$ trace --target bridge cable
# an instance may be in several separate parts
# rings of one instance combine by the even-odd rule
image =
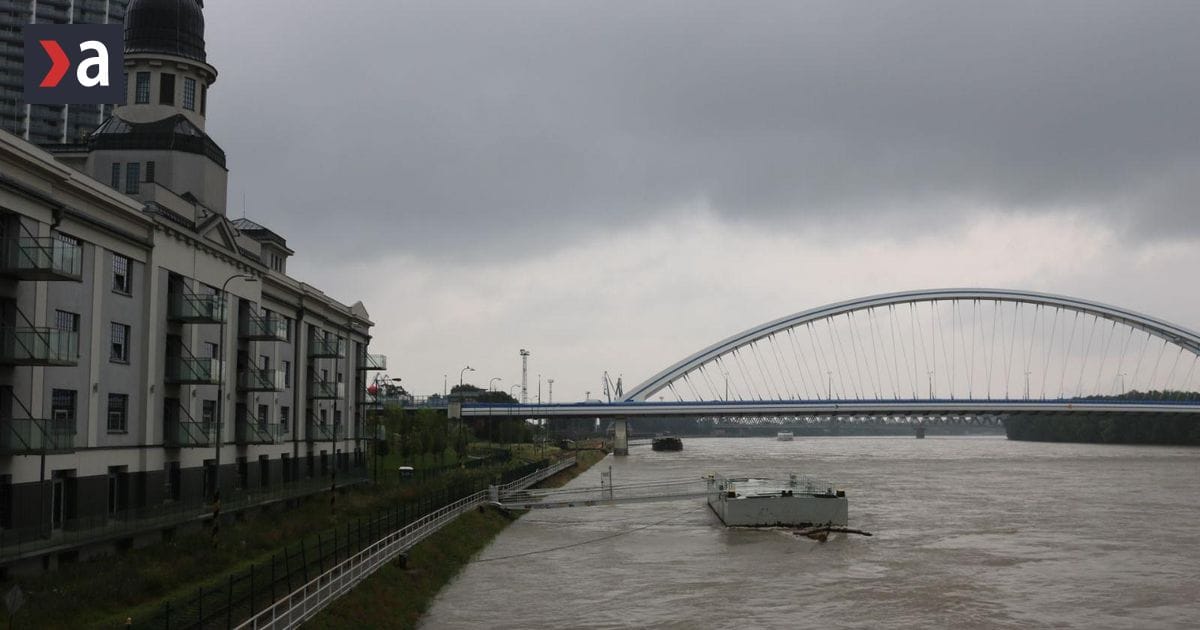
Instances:
[[[975,370],[975,363],[976,357],[975,353],[976,329],[976,324],[978,304],[978,299],[972,300],[971,328],[970,335],[971,339],[969,355],[966,357],[967,361],[968,374],[967,378],[968,392],[968,399],[974,399],[973,390],[973,378]]]
[[[1062,368],[1060,376],[1060,389],[1058,398],[1063,400],[1065,392],[1065,379],[1067,370],[1068,360],[1071,355],[1070,351],[1072,346],[1075,332],[1078,323],[1079,311],[1074,311],[1074,315],[1064,354]]]
[[[853,345],[851,355],[846,355],[841,341],[841,337],[837,330],[831,326],[831,328],[836,338],[836,342],[839,352],[839,356],[846,357],[847,360],[854,359],[854,365],[857,375],[857,380],[852,381],[854,386],[855,397],[860,400],[862,399],[860,392],[859,386],[863,385],[863,381],[860,368],[858,364],[856,354],[853,350]],[[848,322],[848,332],[852,334],[852,329],[849,324],[849,318],[847,318]],[[847,376],[850,376],[848,368],[847,371]]]
[[[1090,348],[1094,339],[1095,333],[1098,323],[1095,315],[1091,315],[1092,320],[1084,347],[1084,353],[1074,394],[1076,398],[1082,397],[1082,381],[1087,369],[1090,352]]]
[[[1025,358],[1025,397],[1029,399],[1029,381],[1031,372],[1029,368],[1032,360],[1032,348],[1037,332],[1037,325],[1040,320],[1040,315],[1043,307],[1039,304],[1034,304],[1034,313],[1031,324],[1031,329],[1029,337],[1029,345]]]
[[[814,398],[813,394],[815,394],[815,399],[820,399],[819,390],[814,386],[812,395],[809,392],[808,382],[812,379],[805,376],[811,377],[811,374],[805,375],[805,368],[809,362],[805,361],[805,366],[801,366],[800,354],[794,332],[794,326],[785,330],[789,340],[789,345],[792,351],[793,359],[805,390],[805,394],[810,400]]]
[[[1057,323],[1061,308],[1056,306],[1051,330],[1050,338],[1046,346],[1045,358],[1042,375],[1041,397],[1042,401],[1046,399],[1046,386],[1048,377],[1050,360],[1054,349],[1053,345],[1055,334],[1057,330]]]
[[[840,339],[835,337],[835,332],[828,318],[825,321],[827,325],[827,331],[829,335],[831,343],[830,348],[834,356],[835,373],[837,374],[837,380],[839,387],[839,399],[849,399],[849,391],[845,388],[842,375],[841,358],[844,354],[844,350],[839,343]]]
[[[896,341],[896,328],[897,318],[895,304],[888,304],[888,312],[889,331],[892,343],[892,347],[893,369],[896,375],[897,383],[895,394],[897,401],[899,398],[899,382],[901,379],[901,374],[899,364],[900,353]],[[903,380],[908,380],[908,371],[905,369]],[[907,358],[906,360],[906,369],[907,367]]]
[[[1129,333],[1122,348],[1122,353],[1117,365],[1113,380],[1114,390],[1123,366],[1125,357],[1130,342],[1133,336],[1135,329],[1131,326],[1127,326],[1129,329]]]
[[[764,399],[758,394],[757,389],[747,376],[747,372],[745,368],[744,362],[738,349],[733,349],[733,355],[736,363],[743,376],[744,382],[750,391],[750,394],[760,401]]]
[[[1015,350],[1017,343],[1017,337],[1016,335],[1018,322],[1020,318],[1018,312],[1020,308],[1020,303],[1013,302],[1013,324],[1010,332],[1009,351],[1006,367],[1005,382],[1006,399],[1011,399],[1010,389],[1011,385],[1011,369],[1015,364]]]
[[[1151,386],[1157,373],[1162,357],[1165,352],[1168,342],[1167,338],[1163,338],[1163,343],[1158,356],[1148,377],[1147,391],[1151,391]]]
[[[806,393],[801,393],[801,387],[798,385],[796,376],[788,367],[779,347],[779,342],[778,338],[782,332],[776,332],[770,336],[771,346],[778,370],[787,385],[791,386],[791,391],[795,396],[794,400],[801,400],[805,399]]]
[[[1183,387],[1181,389],[1185,390],[1190,387],[1193,372],[1198,362],[1200,362],[1200,354],[1194,354],[1192,364],[1188,371],[1184,381]]]
[[[783,396],[779,393],[779,389],[773,376],[766,367],[765,363],[761,358],[757,345],[759,340],[756,340],[750,344],[751,353],[760,372],[760,377],[763,381],[764,386],[767,390],[769,394],[773,391],[774,400],[782,400]]]
[[[1101,354],[1101,361],[1097,371],[1097,376],[1093,390],[1093,395],[1100,395],[1101,390],[1100,387],[1105,365],[1109,356],[1109,350],[1112,339],[1115,333],[1115,328],[1117,324],[1116,320],[1111,320],[1111,326],[1105,341],[1103,352]]]
[[[1183,346],[1179,346],[1179,351],[1176,355],[1175,359],[1172,363],[1171,369],[1168,373],[1164,389],[1166,391],[1172,391],[1170,385],[1182,354],[1183,350]]]
[[[943,331],[944,327],[941,322],[940,309],[938,306],[938,302],[934,301],[931,305],[934,321],[936,325],[937,338],[941,341],[943,362],[943,367],[947,369],[952,369],[952,363],[946,353],[946,346]],[[948,381],[950,389],[948,395],[949,399],[953,399],[953,381]],[[935,368],[934,373],[934,383],[936,387],[937,370]],[[935,343],[935,350],[937,344]]]
[[[987,385],[987,392],[986,396],[989,401],[991,398],[991,389],[993,378],[993,366],[995,355],[995,342],[999,311],[999,302],[993,299],[992,304],[992,327],[989,352],[988,353],[988,362],[986,371]]]
[[[928,374],[930,365],[928,354],[924,340],[923,329],[919,319],[919,309],[915,302],[910,302],[910,312],[913,317],[913,326],[916,330],[918,339],[920,340],[921,350],[921,360],[922,366]],[[933,396],[932,385],[930,387],[930,399]],[[914,375],[917,381],[919,382],[919,375]]]
[[[1130,381],[1131,391],[1136,391],[1136,383],[1137,377],[1140,372],[1140,368],[1144,359],[1145,353],[1147,348],[1150,344],[1151,333],[1146,330],[1146,338],[1142,344],[1137,363],[1135,365],[1135,369],[1133,377]]]
[[[841,343],[841,335],[831,322],[827,318],[826,323],[829,329],[829,334],[834,337],[834,343],[838,349],[838,354],[834,354],[834,359],[843,360],[848,360],[848,356],[846,353],[846,349]],[[862,384],[863,376],[859,374],[858,380],[850,380],[854,387],[854,396],[859,400],[863,400],[863,397],[859,395],[858,385]],[[839,365],[838,370],[838,380],[841,381],[841,368]],[[846,376],[850,376],[850,372],[847,365]],[[857,364],[853,366],[857,371],[858,366]]]
[[[819,343],[816,336],[812,322],[810,321],[805,324],[809,337],[811,346],[813,347],[817,362],[818,373],[819,378],[817,382],[821,384],[826,384],[826,380],[825,375],[831,373],[827,368],[828,363],[825,361],[823,348]],[[830,375],[828,382],[827,389],[827,398],[832,400],[832,379]],[[817,386],[818,392],[821,387]]]
[[[860,360],[866,374],[866,383],[870,386],[870,391],[874,393],[875,399],[879,400],[878,389],[875,382],[870,373],[870,366],[867,360],[866,346],[858,337],[857,332],[860,327],[855,318],[855,312],[851,311],[848,315],[848,330],[851,337],[852,352],[854,356],[856,372],[860,380],[863,380],[863,372],[860,368]],[[866,391],[866,387],[864,387],[864,394]]]
[[[880,367],[880,355],[883,354],[882,340],[877,338],[883,336],[875,330],[878,328],[877,319],[874,311],[874,307],[868,308],[869,325],[871,329],[872,347],[872,353],[875,359],[877,376],[881,372]],[[894,393],[896,389],[895,377],[885,357],[883,363],[883,370],[889,377],[889,382]],[[882,400],[883,384],[880,376],[880,397]]]
[[[682,377],[685,383],[692,392],[694,399],[698,401],[701,400],[701,397],[696,390],[694,386],[691,382],[688,373],[684,373]]]

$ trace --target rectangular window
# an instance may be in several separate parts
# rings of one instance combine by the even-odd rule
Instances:
[[[56,310],[55,317],[55,329],[67,332],[79,332],[80,320],[80,315],[75,313],[60,310]]]
[[[271,361],[269,356],[265,355],[260,355],[260,362],[262,370],[266,371],[270,371],[270,363]]]
[[[202,409],[201,420],[206,429],[212,426],[215,421],[216,415],[216,400],[204,400],[202,404]]]
[[[150,100],[150,86],[151,72],[137,72],[136,77],[135,104],[149,104]]]
[[[111,183],[113,188],[119,191],[120,189],[120,183],[121,166],[119,162],[115,162],[112,164],[111,175]]]
[[[281,361],[282,367],[284,374],[284,385],[288,388],[292,387],[291,362],[289,361]]]
[[[183,107],[188,110],[195,111],[196,83],[195,78],[185,77],[184,82]]]
[[[209,357],[210,358],[218,359],[219,347],[217,343],[209,342],[205,342],[205,346]]]
[[[111,347],[110,360],[115,362],[126,363],[129,361],[129,342],[130,326],[114,322],[111,325]]]
[[[107,430],[111,433],[125,433],[127,428],[128,394],[108,394]]]
[[[52,238],[57,241],[69,246],[78,246],[81,242],[76,238],[72,236],[56,231],[52,233]]]
[[[125,294],[131,294],[130,260],[126,257],[118,254],[113,254],[112,285],[113,291]]]
[[[290,407],[282,406],[280,409],[280,418],[281,432],[285,434],[289,432],[290,420]]]
[[[76,390],[58,389],[52,389],[52,395],[51,418],[56,425],[62,424],[73,428],[76,416],[76,402],[77,394]]]
[[[258,407],[257,419],[259,428],[262,430],[266,430],[269,418],[269,406],[261,404]]]
[[[162,73],[160,76],[160,97],[159,102],[163,105],[174,105],[175,85],[175,75],[171,73]]]
[[[154,161],[147,161],[146,166],[146,171],[145,180],[147,183],[151,183],[155,182],[155,176],[156,166]]]
[[[201,115],[206,115],[207,95],[207,84],[201,84],[201,94],[200,111]]]
[[[285,335],[287,343],[293,341],[293,319],[284,317],[285,325]]]
[[[126,181],[125,194],[136,194],[140,192],[140,163],[132,162],[126,166]]]

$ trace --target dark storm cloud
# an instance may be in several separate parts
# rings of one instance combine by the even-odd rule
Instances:
[[[210,130],[231,155],[231,208],[246,189],[251,213],[278,227],[300,248],[335,234],[366,257],[396,243],[418,252],[462,255],[545,246],[554,238],[638,227],[681,206],[704,204],[721,215],[770,227],[818,224],[842,228],[932,230],[971,212],[1082,211],[1137,238],[1200,234],[1196,213],[1200,159],[1200,4],[1185,2],[1131,3],[1005,3],[427,2],[207,2],[210,60],[222,71],[212,96]]]

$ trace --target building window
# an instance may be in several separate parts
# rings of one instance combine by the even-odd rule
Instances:
[[[196,83],[195,78],[185,77],[184,82],[183,107],[188,110],[195,111]]]
[[[284,386],[288,388],[292,387],[291,361],[282,361],[281,363],[284,374]]]
[[[163,105],[174,105],[175,83],[175,75],[172,73],[162,73],[160,76],[160,97],[159,102]]]
[[[293,339],[293,320],[290,318],[284,317],[285,325],[285,337],[287,342],[291,342]]]
[[[126,166],[126,181],[125,194],[136,194],[140,192],[140,163],[132,162]]]
[[[115,362],[128,363],[129,359],[129,340],[130,326],[114,322],[111,325],[111,348],[110,359]]]
[[[271,361],[269,356],[265,355],[260,355],[260,359],[261,369],[264,371],[270,371],[270,363]]]
[[[204,400],[202,404],[202,413],[201,417],[203,425],[207,429],[212,426],[215,421],[216,415],[216,400]]]
[[[269,418],[269,405],[260,404],[258,406],[257,419],[259,430],[266,430]]]
[[[155,161],[147,161],[146,166],[146,171],[145,180],[147,183],[151,183],[155,182]]]
[[[109,433],[123,433],[127,432],[128,395],[124,394],[109,394],[108,397],[107,429]]]
[[[69,235],[56,231],[52,233],[52,238],[57,241],[71,247],[78,246],[81,242],[76,238]]]
[[[55,315],[55,328],[60,331],[71,332],[79,332],[80,318],[79,314],[60,310],[56,310]]]
[[[290,418],[290,407],[282,406],[280,409],[280,418],[281,432],[285,434],[289,432]]]
[[[117,254],[113,254],[113,268],[112,285],[113,291],[128,295],[131,294],[130,258]]]
[[[150,72],[137,72],[136,77],[135,104],[148,104],[150,101],[150,80],[151,76]]]
[[[120,190],[120,183],[121,165],[117,162],[112,163],[111,177],[111,181],[113,189]]]
[[[218,359],[219,347],[217,343],[209,342],[205,342],[205,345],[209,358]]]
[[[52,421],[56,424],[68,425],[73,428],[76,416],[76,402],[77,394],[76,390],[58,389],[52,389],[52,396],[51,415]]]

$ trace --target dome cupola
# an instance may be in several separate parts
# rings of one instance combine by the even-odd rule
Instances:
[[[202,0],[132,0],[129,4],[124,23],[125,53],[148,53],[172,55],[206,63]]]

